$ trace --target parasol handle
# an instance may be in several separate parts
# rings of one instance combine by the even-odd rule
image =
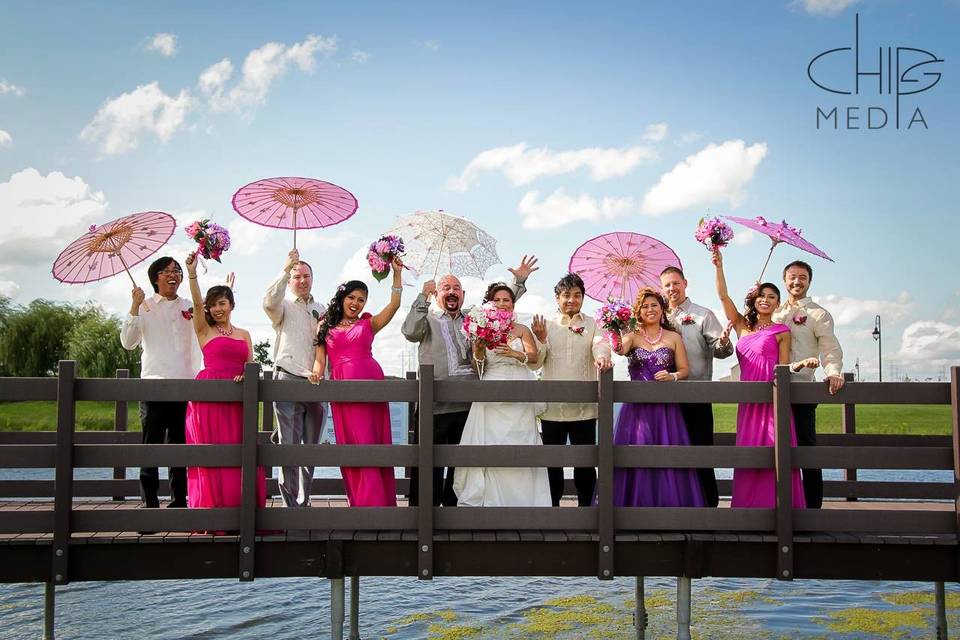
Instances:
[[[772,243],[765,262],[762,269],[759,277],[757,281],[762,283],[763,276],[768,265],[774,249],[780,241],[773,238],[771,238]]]
[[[293,228],[293,249],[297,249],[297,208],[295,205],[292,210]]]
[[[623,274],[621,284],[620,299],[623,300],[625,299],[626,281],[626,274]]]
[[[442,256],[442,251],[445,241],[445,231],[443,219],[442,215],[440,216],[441,232],[441,241],[438,253],[437,261],[435,265],[435,268],[433,276],[433,280],[435,280],[438,272],[439,267],[439,263]]]
[[[122,257],[121,253],[119,251],[115,254],[119,258],[123,266],[125,271],[132,283],[135,288],[138,286],[131,274],[129,268],[126,263]],[[146,299],[144,299],[143,306],[146,311],[150,311],[150,309]]]

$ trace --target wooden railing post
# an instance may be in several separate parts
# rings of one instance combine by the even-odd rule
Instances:
[[[54,523],[52,553],[52,583],[58,585],[67,584],[69,580],[69,548],[73,491],[73,453],[75,422],[75,384],[76,362],[61,360],[58,366],[57,401],[57,427],[55,457],[54,512]]]
[[[417,443],[416,434],[418,426],[416,420],[416,405],[413,403],[407,403],[407,435],[406,444],[413,444]],[[406,380],[416,380],[417,376],[417,371],[408,371],[406,374]],[[404,467],[405,478],[409,479],[412,478],[412,467]]]
[[[844,434],[856,434],[856,405],[852,404],[842,404],[842,430]],[[857,469],[844,469],[844,480],[848,482],[856,482],[857,478]],[[853,382],[855,377],[853,373],[848,372],[843,374],[845,383]],[[846,501],[857,501],[856,496],[847,496]]]
[[[262,417],[260,431],[265,431],[272,436],[274,429],[274,406],[272,402],[264,402],[262,408]],[[276,376],[276,370],[263,370],[263,380],[273,380]],[[266,478],[272,478],[273,472],[273,466],[264,469]],[[320,428],[323,428],[321,424]]]
[[[240,581],[252,581],[254,577],[255,542],[257,499],[257,457],[259,409],[260,364],[253,362],[248,362],[245,367],[242,385],[243,427],[241,447],[242,499],[240,511],[240,536],[239,577]]]
[[[957,536],[960,536],[960,366],[952,366],[950,372],[950,385],[952,428],[952,441],[954,484],[955,520]]]
[[[115,432],[126,432],[128,427],[128,401],[116,401],[115,406]],[[126,467],[119,466],[113,468],[113,479],[118,480],[124,480],[126,476]],[[130,373],[128,369],[116,369],[116,379],[128,379]],[[124,501],[126,496],[121,495],[112,497],[114,501]]]
[[[418,404],[419,422],[418,468],[419,472],[418,503],[418,579],[429,580],[433,578],[433,473],[434,461],[433,428],[434,374],[432,365],[421,364],[419,370]]]
[[[776,508],[777,562],[777,578],[781,580],[793,580],[793,509],[791,432],[790,428],[792,413],[790,391],[791,375],[788,365],[778,365],[775,370],[773,402],[775,419],[775,442]]]
[[[613,471],[613,414],[614,410],[613,387],[613,374],[611,369],[600,374],[598,380],[598,469],[597,492],[598,499],[597,522],[599,542],[598,555],[598,578],[604,580],[612,580],[614,576],[614,558]]]

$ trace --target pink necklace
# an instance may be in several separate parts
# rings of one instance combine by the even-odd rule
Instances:
[[[659,332],[656,337],[656,338],[652,340],[647,336],[645,327],[640,330],[644,339],[648,344],[653,345],[659,343],[663,335],[663,328],[664,327],[660,326]]]
[[[219,325],[215,325],[216,328],[219,333],[223,336],[231,336],[234,330],[234,329],[231,325],[229,329],[224,329]]]

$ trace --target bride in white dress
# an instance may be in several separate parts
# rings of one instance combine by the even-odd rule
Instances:
[[[457,467],[454,478],[454,490],[458,497],[458,506],[552,506],[546,468],[471,468]],[[541,403],[521,403],[473,402],[459,444],[464,445],[542,445],[535,418],[544,408]],[[526,364],[536,361],[538,353],[530,328],[516,322],[507,345],[488,351],[483,344],[474,344],[473,355],[482,380],[531,380],[536,378]],[[504,284],[498,282],[488,288],[483,302],[491,301],[499,308],[512,311],[515,299],[512,290]]]

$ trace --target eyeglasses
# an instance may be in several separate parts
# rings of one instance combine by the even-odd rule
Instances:
[[[166,269],[159,272],[159,275],[182,275],[182,270],[180,269]]]

